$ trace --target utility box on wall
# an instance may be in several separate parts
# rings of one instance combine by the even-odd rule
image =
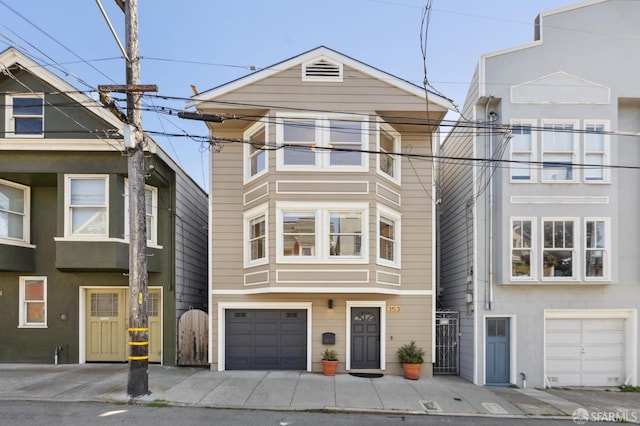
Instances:
[[[322,344],[325,345],[335,345],[335,333],[331,332],[326,332],[322,334]]]

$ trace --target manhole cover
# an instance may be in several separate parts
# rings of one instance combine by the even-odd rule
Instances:
[[[496,403],[481,403],[482,406],[486,409],[492,414],[508,414],[508,412],[498,404]]]
[[[441,409],[438,404],[434,401],[430,400],[422,400],[420,401],[426,411],[441,411]]]

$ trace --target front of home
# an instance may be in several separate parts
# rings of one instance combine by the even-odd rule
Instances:
[[[0,122],[0,303],[3,319],[0,325],[0,362],[58,363],[126,362],[128,358],[128,272],[129,268],[127,158],[124,154],[122,124],[111,113],[87,96],[12,48],[0,53],[0,96],[3,100]],[[150,139],[144,163],[148,173],[145,187],[149,282],[147,305],[149,322],[149,361],[171,365],[176,364],[177,318],[191,307],[206,309],[206,194]]]
[[[639,247],[633,236],[639,229],[635,216],[640,200],[634,189],[638,180],[640,92],[637,83],[638,58],[627,53],[640,49],[638,26],[633,17],[640,15],[639,2],[595,0],[541,14],[536,22],[536,40],[530,44],[481,56],[463,113],[466,121],[444,142],[444,154],[470,160],[444,166],[442,177],[442,299],[444,307],[460,312],[460,374],[477,384],[528,385],[537,387],[638,385],[639,353],[638,311],[640,296]]]
[[[208,123],[213,144],[210,207],[210,362],[213,370],[276,369],[320,371],[321,352],[326,348],[336,349],[340,363],[339,371],[400,372],[396,349],[413,339],[428,351],[423,374],[431,374],[433,338],[434,226],[432,191],[432,132],[451,105],[447,100],[413,85],[323,46],[193,97],[191,103],[201,113],[222,115],[224,123]],[[416,156],[403,158],[406,151]]]

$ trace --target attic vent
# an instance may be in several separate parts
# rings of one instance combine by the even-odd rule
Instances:
[[[343,81],[342,73],[343,69],[342,64],[333,63],[325,59],[320,59],[312,62],[309,62],[303,65],[302,71],[303,73],[302,77],[303,81]]]

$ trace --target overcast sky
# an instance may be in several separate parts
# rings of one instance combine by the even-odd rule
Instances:
[[[426,2],[419,0],[172,0],[138,0],[142,84],[158,84],[160,96],[190,97],[192,84],[204,91],[251,73],[250,67],[264,68],[322,45],[421,86],[424,77],[420,38],[422,18]],[[102,16],[95,0],[0,0],[0,51],[12,45],[38,62],[58,64],[53,70],[78,89],[89,90],[101,84],[125,84],[125,65],[121,53]],[[480,55],[533,41],[535,17],[541,12],[575,4],[570,0],[433,0],[427,35],[427,73],[429,82],[441,93],[462,107],[470,79]],[[208,148],[193,139],[159,136],[153,137],[189,174],[203,188],[208,189]],[[207,134],[204,124],[157,113],[144,113],[144,130],[166,133],[185,133],[203,136]],[[119,35],[124,45],[124,16],[113,0],[100,0]],[[184,102],[157,99],[145,101],[149,107],[184,108]]]

